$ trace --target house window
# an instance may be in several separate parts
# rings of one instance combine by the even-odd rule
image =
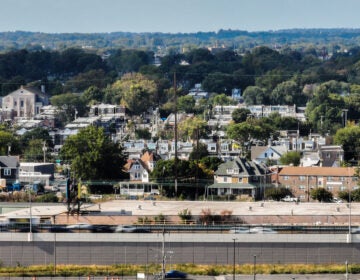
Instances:
[[[10,176],[11,174],[11,169],[7,168],[5,168],[4,171],[4,176]]]
[[[300,185],[299,188],[299,190],[305,190],[307,188],[303,185]]]
[[[347,187],[346,186],[342,186],[341,185],[340,190],[343,191],[347,190]]]
[[[267,157],[267,153],[265,153],[264,157],[265,155],[265,159]]]
[[[24,101],[22,99],[20,102],[20,107],[24,107]]]
[[[301,181],[305,181],[306,177],[305,179],[305,176],[299,176],[299,180]]]
[[[227,177],[224,177],[223,181],[226,182],[227,182]]]
[[[140,165],[139,164],[135,164],[134,167],[135,170],[139,170],[140,169]]]
[[[136,179],[140,179],[141,178],[141,174],[139,172],[135,172],[134,175],[135,180]]]
[[[340,177],[340,181],[343,182],[345,181],[345,177]]]
[[[289,176],[283,176],[284,181],[285,180],[289,180]]]
[[[327,190],[330,191],[332,191],[333,190],[333,186],[327,186]]]
[[[210,150],[212,151],[216,151],[216,147],[211,147]]]
[[[328,182],[333,181],[333,177],[332,176],[328,176],[327,179],[327,181],[330,181]]]

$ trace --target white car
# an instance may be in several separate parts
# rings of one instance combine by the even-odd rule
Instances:
[[[138,231],[136,230],[138,229],[134,226],[128,225],[120,225],[115,228],[115,232],[131,233]]]
[[[274,234],[278,232],[270,228],[262,227],[252,227],[254,228],[250,228],[250,233],[254,233],[259,234],[257,233],[264,234]]]
[[[67,226],[66,228],[69,230],[91,230],[93,229],[93,225],[86,223],[78,223],[76,224],[72,224]]]
[[[250,233],[250,227],[234,227],[230,229],[229,232],[230,233],[237,234]]]

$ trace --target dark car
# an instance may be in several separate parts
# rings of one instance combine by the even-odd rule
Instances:
[[[170,279],[183,279],[187,278],[187,274],[183,272],[175,270],[171,270],[165,273],[165,278]]]
[[[99,233],[110,233],[114,232],[114,227],[110,225],[94,225],[92,231],[92,232]]]
[[[60,233],[71,232],[67,227],[66,225],[60,225],[52,224],[47,227],[48,232],[52,232],[56,233],[54,232]]]

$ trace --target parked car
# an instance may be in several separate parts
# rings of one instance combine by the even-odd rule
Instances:
[[[94,225],[92,229],[92,232],[99,233],[110,233],[114,232],[114,227],[110,225]]]
[[[165,278],[172,279],[183,279],[187,278],[187,274],[183,272],[176,270],[171,270],[165,273]]]
[[[270,228],[262,227],[252,227],[254,228],[250,228],[250,233],[265,234],[274,234],[278,232]]]
[[[132,226],[133,225],[120,225],[116,227],[114,231],[120,233],[148,233],[151,231],[145,228]]]
[[[273,233],[277,233],[277,231],[273,230],[273,229],[265,227],[252,227],[248,226],[250,227],[234,227],[229,230],[229,233],[238,234],[247,234],[245,233],[251,234],[255,234],[259,233],[264,234]]]
[[[87,230],[92,231],[93,229],[93,225],[86,223],[79,223],[75,224],[72,224],[67,226],[66,228],[69,230],[82,230],[86,231]]]
[[[48,231],[51,232],[56,232],[60,233],[65,232],[69,232],[72,230],[67,227],[68,226],[62,225],[50,224],[47,228]]]
[[[234,227],[230,229],[229,232],[229,233],[238,234],[246,233],[250,233],[250,227]]]
[[[131,233],[136,232],[137,227],[130,225],[120,225],[115,228],[115,232]]]

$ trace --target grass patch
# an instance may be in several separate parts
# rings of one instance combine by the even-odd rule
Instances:
[[[152,263],[147,265],[127,265],[123,264],[113,265],[64,265],[60,264],[56,266],[56,275],[59,276],[86,276],[90,275],[97,276],[134,276],[139,272],[151,274],[161,272],[161,265]],[[322,265],[290,264],[285,265],[279,264],[272,265],[270,264],[256,264],[256,274],[344,274],[346,271],[345,265],[334,264]],[[206,265],[184,264],[173,264],[170,268],[185,272],[192,275],[215,276],[220,275],[233,274],[233,265]],[[46,265],[22,266],[19,264],[14,267],[0,267],[0,276],[15,276],[19,277],[24,276],[53,276],[55,273],[54,265]],[[235,267],[236,274],[253,274],[253,264],[237,264]],[[348,266],[350,273],[359,273],[360,269],[360,264],[352,264]]]

